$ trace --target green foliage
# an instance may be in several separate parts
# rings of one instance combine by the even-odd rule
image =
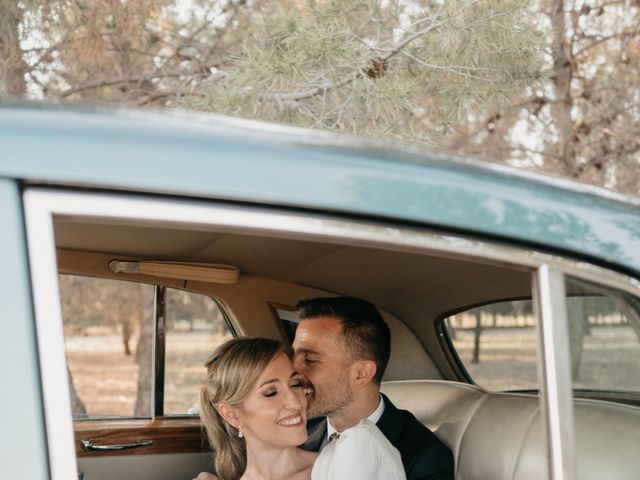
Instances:
[[[214,85],[202,98],[187,98],[186,105],[192,108],[313,127],[425,142],[437,141],[448,132],[449,125],[460,120],[471,110],[503,104],[522,94],[542,78],[545,43],[525,0],[448,0],[441,4],[433,2],[416,11],[399,2],[384,2],[373,0],[311,0],[301,5],[295,2],[265,13],[254,27],[254,33],[246,40],[241,54],[234,58],[227,79]]]

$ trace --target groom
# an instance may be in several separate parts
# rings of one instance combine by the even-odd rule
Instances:
[[[375,306],[361,299],[346,297],[327,297],[304,300],[297,305],[297,313],[301,321],[297,329],[294,342],[294,368],[307,380],[308,418],[313,418],[308,424],[309,438],[302,448],[317,451],[327,444],[331,436],[355,425],[361,420],[368,419],[376,424],[389,441],[399,450],[408,480],[454,480],[453,454],[440,440],[408,411],[398,409],[380,391],[380,383],[390,356],[390,331]],[[211,474],[201,473],[196,480],[216,479]]]
[[[400,452],[408,480],[454,480],[453,457],[451,451],[429,430],[408,411],[397,409],[388,398],[380,393],[380,383],[390,356],[390,331],[375,306],[361,299],[345,297],[328,297],[303,300],[297,305],[297,312],[301,321],[296,332],[294,343],[294,368],[308,380],[308,418],[315,418],[308,423],[309,438],[302,448],[317,451],[325,445],[332,433],[344,430],[366,418],[375,423],[386,437]]]

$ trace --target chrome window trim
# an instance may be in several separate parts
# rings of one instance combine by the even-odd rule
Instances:
[[[411,253],[434,254],[501,263],[514,267],[523,267],[535,271],[544,267],[542,277],[566,274],[619,289],[640,297],[640,283],[637,279],[590,264],[540,252],[461,237],[449,236],[414,227],[401,227],[387,223],[341,218],[318,214],[294,212],[264,207],[226,205],[210,200],[176,199],[132,195],[125,193],[102,193],[63,191],[42,187],[28,187],[24,194],[25,210],[37,322],[40,363],[43,375],[43,392],[52,478],[56,480],[69,480],[75,477],[76,467],[69,393],[55,385],[67,384],[67,377],[58,289],[53,227],[53,215],[136,222],[141,221],[167,228],[200,228],[221,231],[268,234],[275,237],[330,241],[356,246],[373,246]],[[554,419],[561,418],[557,402],[550,402],[548,415]],[[540,281],[537,287],[549,294],[550,282]],[[549,322],[557,313],[543,315],[542,321]],[[560,356],[555,362],[567,361]],[[556,477],[568,480],[573,477]]]
[[[36,320],[36,335],[38,347],[38,355],[41,378],[46,430],[46,439],[51,480],[69,480],[78,478],[77,466],[75,458],[75,442],[72,421],[71,404],[64,346],[63,324],[59,299],[59,293],[53,225],[50,206],[40,198],[35,198],[27,192],[24,196],[25,210],[25,217],[34,308]]]
[[[537,355],[538,365],[537,369],[542,400],[543,417],[546,423],[547,450],[549,455],[549,478],[553,480],[572,480],[575,475],[575,451],[573,397],[569,336],[566,304],[565,275],[559,270],[551,268],[548,264],[542,264],[533,275],[533,302],[537,317],[538,343],[541,348],[541,355]]]

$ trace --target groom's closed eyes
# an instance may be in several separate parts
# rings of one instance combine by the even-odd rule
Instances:
[[[296,351],[296,357],[301,357],[303,362],[306,364],[313,364],[318,363],[322,360],[322,355],[316,351],[310,350],[304,350]]]

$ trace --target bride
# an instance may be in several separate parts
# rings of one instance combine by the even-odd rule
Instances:
[[[344,431],[318,454],[297,448],[306,441],[306,400],[303,381],[294,369],[283,345],[275,340],[259,338],[236,338],[218,347],[206,364],[208,374],[202,384],[200,395],[200,414],[215,454],[214,466],[219,480],[406,480],[399,452],[388,441],[373,423],[364,421]]]

